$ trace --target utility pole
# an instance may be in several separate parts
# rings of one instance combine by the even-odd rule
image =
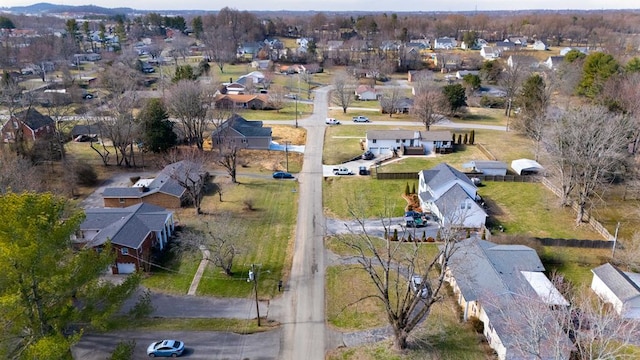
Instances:
[[[298,128],[298,96],[300,95],[296,95],[295,104],[295,128]]]
[[[255,298],[256,305],[257,319],[257,326],[261,326],[258,297],[257,288],[257,274],[255,270],[255,265],[253,264],[251,265],[251,269],[249,272],[247,282],[249,282],[253,281],[254,286]]]
[[[287,174],[289,171],[289,167],[288,169],[289,164],[288,159],[288,144],[291,142],[289,141],[285,141],[285,147],[286,165],[286,170]]]

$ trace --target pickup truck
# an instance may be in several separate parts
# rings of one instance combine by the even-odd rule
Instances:
[[[370,122],[369,118],[365,116],[356,116],[352,118],[353,120],[353,122]]]
[[[333,171],[334,175],[354,175],[354,173],[352,171],[345,167],[336,167],[338,168],[334,168]]]

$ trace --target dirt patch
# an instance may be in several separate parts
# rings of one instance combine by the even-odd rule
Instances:
[[[271,126],[272,130],[272,140],[283,145],[285,141],[289,141],[293,145],[304,145],[306,142],[306,130],[300,127],[296,128],[294,126],[280,125]]]
[[[405,207],[405,211],[410,211],[412,210],[421,213],[422,211],[419,199],[417,194],[408,194],[410,195],[403,194],[402,196],[407,202],[407,206]]]

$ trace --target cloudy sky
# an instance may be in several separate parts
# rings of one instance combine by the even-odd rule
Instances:
[[[351,10],[397,12],[408,11],[440,11],[503,10],[544,9],[636,9],[640,8],[640,2],[636,0],[613,0],[609,1],[595,0],[533,0],[525,1],[503,0],[459,0],[441,1],[405,0],[400,2],[377,0],[289,0],[267,1],[245,0],[224,1],[208,0],[139,0],[135,1],[127,0],[56,0],[50,1],[41,1],[67,5],[81,5],[92,4],[109,8],[120,7],[128,7],[145,10],[182,10],[187,9],[218,10],[225,7],[241,10],[290,10],[347,11]],[[29,5],[40,2],[40,0],[1,0],[1,6],[16,6]]]

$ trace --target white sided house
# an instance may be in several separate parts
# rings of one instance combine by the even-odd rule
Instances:
[[[472,229],[481,229],[485,224],[487,215],[483,208],[476,202],[481,199],[477,194],[477,188],[467,175],[445,163],[441,163],[430,169],[421,171],[419,175],[419,185],[418,196],[422,209],[430,211],[434,217],[441,225]]]
[[[562,329],[558,326],[549,308],[556,306],[568,306],[569,304],[544,274],[544,268],[535,250],[523,245],[501,245],[473,237],[458,242],[454,251],[447,263],[445,271],[445,279],[451,286],[457,301],[463,310],[463,320],[467,321],[472,318],[477,318],[484,324],[483,333],[490,347],[494,349],[501,360],[512,359],[537,359],[548,360],[569,359],[572,348],[572,344]],[[532,338],[536,338],[539,352],[535,354],[528,353],[529,348],[524,348],[521,344]],[[544,336],[537,338],[534,334],[541,322],[548,323]],[[534,305],[535,321],[530,320],[532,312],[528,307]]]
[[[371,130],[366,132],[366,149],[377,155],[384,155],[391,154],[395,152],[402,153],[408,153],[410,149],[412,154],[426,155],[434,153],[447,153],[453,150],[453,140],[451,131],[425,131],[403,130]]]
[[[613,265],[607,263],[591,270],[593,274],[591,289],[604,301],[611,304],[617,313],[624,318],[635,319],[640,319],[640,273],[623,272]]]

